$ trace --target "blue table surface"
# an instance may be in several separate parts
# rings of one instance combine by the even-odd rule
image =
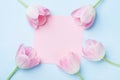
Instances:
[[[17,0],[1,0],[0,3],[0,80],[5,80],[8,75],[13,69],[16,65],[15,63],[15,59],[16,51],[19,45],[19,44],[24,43],[31,46],[33,45],[33,34],[34,30],[29,25],[25,15],[25,11],[26,9],[20,4],[19,4]],[[92,28],[84,32],[84,41],[89,38],[91,39],[95,39],[103,43],[106,49],[106,54],[109,59],[115,62],[120,63],[120,18],[120,9],[119,11],[120,5],[120,0],[103,0],[101,4],[96,8],[97,14],[96,20]],[[19,70],[14,76],[11,80],[60,80],[79,80],[79,78],[75,76],[69,75],[65,73],[54,65],[43,64],[35,68],[28,70]],[[81,67],[81,74],[84,76],[85,80],[120,80],[120,68],[112,66],[104,62],[92,62],[85,60],[87,59],[82,58]],[[34,4],[38,4],[47,7],[51,10],[52,15],[70,15],[71,12],[76,9],[82,6],[89,4],[94,4],[97,0],[47,0],[25,0],[26,3],[30,5]]]

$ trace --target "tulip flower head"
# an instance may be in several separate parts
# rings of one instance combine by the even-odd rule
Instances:
[[[17,65],[7,78],[6,80],[10,80],[15,73],[20,69],[29,69],[34,67],[40,64],[41,61],[40,60],[37,55],[36,51],[31,47],[27,47],[22,44],[21,44],[18,49],[16,54],[15,61],[16,59],[16,63]]]
[[[66,72],[66,73],[75,75],[80,76],[78,77],[82,80],[84,80],[83,76],[80,74],[80,64],[81,66],[80,61],[80,56],[79,56],[76,54],[72,52],[71,52],[66,56],[65,56],[59,60],[58,65],[59,68]]]
[[[65,57],[64,57],[59,61],[58,66],[66,72],[70,74],[74,74],[78,72],[80,69],[80,58],[78,57],[79,56],[74,53],[70,53]]]
[[[94,7],[91,5],[86,5],[88,6],[84,6],[72,12],[72,14],[71,14],[73,18],[74,18],[78,25],[85,29],[87,29],[91,27],[95,19],[96,12],[95,11]]]
[[[40,59],[39,59],[36,51],[31,47],[25,47],[22,43],[22,46],[21,44],[17,52],[16,57],[16,63],[19,68],[24,69],[28,69],[36,66],[40,64]]]
[[[86,42],[86,44],[84,48],[83,46],[82,53],[83,57],[87,59],[87,60],[94,61],[98,61],[102,60],[114,66],[120,67],[120,64],[113,62],[105,57],[105,49],[102,43],[99,42],[95,40],[88,39]]]
[[[89,60],[94,61],[98,61],[104,58],[105,54],[105,49],[102,43],[98,42],[94,40],[88,39],[86,42],[86,44],[84,48],[82,50],[83,54],[83,58],[84,57]]]
[[[33,28],[37,29],[43,25],[45,25],[47,21],[50,14],[50,12],[47,8],[36,5],[35,6],[31,6],[27,8],[26,16],[27,16],[29,22]]]

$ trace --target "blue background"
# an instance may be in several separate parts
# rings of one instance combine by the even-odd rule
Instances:
[[[1,0],[0,3],[0,80],[5,80],[6,78],[16,65],[15,64],[15,59],[16,51],[19,45],[19,44],[24,43],[27,45],[32,46],[33,44],[33,31],[34,31],[30,26],[27,20],[25,15],[25,11],[26,9],[20,4],[19,4],[17,0]],[[84,41],[89,38],[94,39],[101,41],[104,45],[106,49],[106,54],[109,59],[114,61],[115,62],[120,63],[120,46],[119,48],[120,42],[120,9],[119,11],[120,5],[120,0],[103,0],[101,4],[96,8],[97,14],[96,20],[92,28],[88,30],[85,31],[84,36]],[[57,67],[54,65],[43,64],[35,68],[28,70],[19,70],[14,76],[11,80],[79,80],[79,78],[78,77],[69,75],[65,73]],[[112,66],[104,62],[92,62],[85,60],[87,59],[82,58],[81,69],[81,74],[84,76],[85,80],[120,80],[120,68]],[[53,16],[54,15],[70,15],[71,12],[76,9],[82,6],[89,4],[93,4],[98,0],[24,0],[27,4],[31,5],[36,3],[49,8],[51,11]]]

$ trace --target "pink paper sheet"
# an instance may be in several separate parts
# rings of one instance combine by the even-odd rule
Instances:
[[[35,30],[34,41],[34,47],[37,52],[38,53],[40,58],[42,61],[42,63],[56,64],[59,60],[61,57],[65,56],[70,52],[75,52],[75,53],[80,55],[81,51],[82,41],[83,29],[75,23],[73,18],[70,16],[53,16],[49,17],[48,21],[45,25],[41,27],[37,30]]]

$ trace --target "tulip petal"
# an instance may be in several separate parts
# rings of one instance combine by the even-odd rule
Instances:
[[[18,67],[22,69],[26,69],[30,63],[30,61],[28,57],[24,55],[18,55],[16,58],[16,63]]]

